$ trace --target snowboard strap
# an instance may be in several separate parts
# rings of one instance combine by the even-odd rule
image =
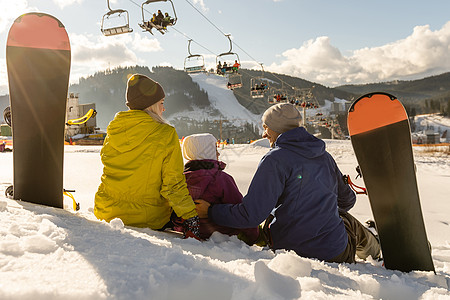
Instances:
[[[352,182],[349,175],[344,175],[343,178],[345,183],[349,185],[352,190],[357,194],[366,194],[367,196],[367,191],[365,187],[362,187],[357,185]],[[359,189],[361,190],[356,190]]]
[[[64,189],[63,194],[63,195],[67,196],[73,200],[73,207],[74,211],[76,211],[80,210],[80,203],[78,203],[76,202],[74,196],[70,193],[72,192],[76,192],[73,190],[68,190]]]
[[[88,109],[90,110],[83,116],[81,118],[68,120],[66,124],[67,125],[80,125],[86,123],[91,117],[95,117],[97,113],[96,110],[92,109]]]

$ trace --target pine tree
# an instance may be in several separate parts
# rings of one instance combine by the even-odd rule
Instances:
[[[446,114],[445,115],[450,117],[450,99],[447,100]]]

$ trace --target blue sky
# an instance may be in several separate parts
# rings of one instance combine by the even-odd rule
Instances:
[[[222,33],[231,33],[234,45],[232,51],[238,53],[243,67],[250,68],[258,67],[258,63],[263,63],[266,70],[292,75],[330,86],[351,83],[361,83],[420,78],[450,71],[450,1],[440,0],[417,1],[315,0],[230,0],[226,1],[210,0],[173,0],[178,18],[177,24],[165,36],[156,32],[154,36],[142,31],[138,24],[143,21],[140,6],[142,0],[110,0],[111,8],[128,9],[133,33],[111,37],[103,37],[100,31],[100,20],[107,11],[106,0],[0,0],[1,11],[0,20],[0,94],[7,93],[7,83],[5,53],[7,35],[13,20],[23,13],[31,11],[39,11],[54,15],[65,25],[71,41],[72,57],[71,82],[76,83],[81,76],[87,76],[97,71],[122,65],[144,65],[149,66],[168,65],[181,69],[186,56],[188,39],[192,38],[191,53],[205,55],[206,65],[213,66],[217,55],[229,50],[228,40]],[[171,12],[170,2],[159,2],[144,6],[149,11],[160,9]],[[217,28],[212,25],[192,7],[190,3],[205,15]]]

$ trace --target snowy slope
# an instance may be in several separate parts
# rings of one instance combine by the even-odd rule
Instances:
[[[450,131],[450,118],[446,117],[440,116],[437,114],[427,114],[423,115],[419,115],[415,117],[415,121],[417,129],[418,130],[424,131],[428,129],[432,129],[436,132],[439,132],[441,135],[445,130]]]
[[[253,114],[240,104],[235,97],[232,90],[227,89],[227,80],[225,77],[209,73],[200,73],[196,74],[190,74],[193,81],[199,84],[200,88],[206,91],[211,104],[211,107],[218,110],[221,115],[217,116],[211,116],[210,111],[198,109],[193,111],[178,113],[170,116],[169,120],[179,117],[188,117],[199,120],[203,119],[216,120],[220,119],[229,121],[236,126],[241,126],[248,122],[254,124],[258,127],[261,127],[261,116]]]
[[[65,199],[66,210],[51,208],[8,199],[3,196],[5,188],[12,182],[12,153],[0,153],[0,299],[180,299],[211,300],[231,299],[235,300],[320,299],[450,299],[450,207],[449,196],[450,160],[448,155],[415,149],[418,181],[426,227],[432,247],[436,273],[412,272],[408,274],[384,269],[379,263],[371,260],[354,264],[333,264],[300,257],[291,252],[281,251],[274,253],[255,246],[249,247],[235,238],[215,233],[209,241],[202,243],[194,239],[183,240],[170,234],[124,226],[120,220],[114,220],[110,224],[96,220],[92,212],[94,195],[99,184],[102,167],[97,146],[65,146],[64,187],[77,190],[74,195],[81,204],[81,212],[72,212],[70,199]],[[259,142],[251,145],[230,145],[221,150],[221,159],[227,163],[226,171],[234,177],[241,191],[245,193],[260,159],[269,149]],[[327,140],[327,149],[335,158],[343,172],[354,177],[356,161],[349,141]],[[372,217],[367,196],[358,196],[356,205],[350,212],[362,221]],[[358,179],[355,183],[363,186],[362,180]]]

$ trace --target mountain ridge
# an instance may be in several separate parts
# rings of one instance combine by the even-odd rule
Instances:
[[[241,133],[241,139],[245,140],[259,137],[260,130],[253,118],[249,118],[248,123],[237,125],[232,122],[226,122],[234,117],[223,115],[220,109],[214,108],[207,90],[203,88],[185,72],[168,67],[157,67],[135,66],[133,67],[119,67],[112,70],[100,71],[92,75],[81,78],[77,84],[70,85],[69,92],[79,94],[80,103],[95,103],[98,112],[97,119],[97,126],[104,129],[118,111],[126,110],[125,100],[126,83],[129,75],[136,73],[144,74],[161,83],[166,92],[166,108],[165,117],[172,122],[181,136],[202,131],[214,132],[217,137],[226,135],[227,130],[234,134],[244,128],[245,133]],[[366,93],[373,92],[386,92],[392,94],[400,99],[407,109],[408,113],[413,114],[436,112],[446,112],[450,115],[450,72],[415,80],[408,80],[329,87],[292,76],[259,70],[241,69],[242,88],[232,90],[234,96],[244,109],[255,115],[261,115],[271,104],[266,100],[275,93],[294,95],[301,89],[312,89],[314,97],[312,101],[323,106],[326,100],[333,101],[337,98],[351,101]],[[252,79],[270,82],[269,95],[264,98],[253,99],[250,95],[250,86]],[[9,100],[7,95],[0,97],[0,108],[1,112],[8,104]],[[197,119],[188,117],[195,111],[204,110]],[[177,119],[171,118],[177,114]]]

